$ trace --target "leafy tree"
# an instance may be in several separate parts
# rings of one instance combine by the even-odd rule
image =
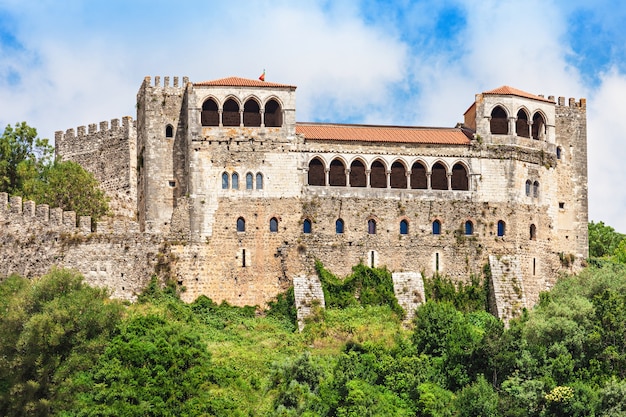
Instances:
[[[108,200],[104,193],[99,187],[99,183],[92,174],[84,169],[77,163],[70,161],[63,161],[55,160],[53,163],[43,166],[38,177],[27,181],[24,188],[24,197],[40,203],[48,204],[52,207],[59,207],[65,210],[76,212],[77,216],[91,216],[94,222],[108,213]]]
[[[41,167],[49,163],[53,157],[53,147],[49,144],[47,139],[38,138],[36,129],[29,126],[24,122],[16,124],[14,128],[9,125],[5,128],[4,132],[0,138],[0,191],[12,194],[21,194],[25,183],[37,177]]]
[[[588,225],[589,253],[589,257],[605,257],[614,255],[617,248],[621,241],[625,239],[626,235],[617,232],[611,227],[606,225],[601,221],[595,224],[592,220]]]
[[[66,270],[55,270],[41,278],[31,281],[15,276],[0,283],[0,306],[7,306],[0,310],[0,415],[23,416],[45,416],[74,406],[75,392],[83,389],[75,378],[77,373],[92,368],[112,335],[121,316],[121,304],[108,301],[106,291],[85,286],[82,276]]]
[[[463,388],[458,394],[454,402],[458,411],[458,417],[494,417],[498,416],[498,395],[491,386],[482,375],[473,383]]]

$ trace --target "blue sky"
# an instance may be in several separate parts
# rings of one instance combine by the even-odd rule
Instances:
[[[297,85],[297,120],[433,126],[455,126],[478,93],[506,84],[535,94],[587,98],[588,122],[590,219],[607,223],[626,234],[626,187],[622,185],[626,148],[622,140],[626,127],[626,3],[605,0],[513,1],[411,1],[407,0],[317,1],[221,1],[67,0],[60,7],[57,1],[0,0],[0,126],[25,121],[37,128],[41,136],[53,139],[55,131],[135,114],[135,95],[144,76],[189,76],[193,82],[235,75],[254,79],[266,68],[267,80]]]

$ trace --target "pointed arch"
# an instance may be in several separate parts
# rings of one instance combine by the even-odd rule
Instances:
[[[259,171],[256,175],[256,189],[258,190],[262,190],[264,187],[264,180],[263,173],[262,175]]]
[[[311,220],[307,218],[308,219],[304,219],[303,224],[303,233],[306,234],[310,234],[312,230],[312,224]]]
[[[230,181],[230,177],[228,173],[227,172],[223,172],[222,175],[222,189],[228,189],[229,187]]]
[[[335,223],[336,234],[343,234],[344,232],[344,223],[343,219],[339,218],[338,218]]]
[[[491,134],[509,134],[508,123],[508,114],[502,106],[498,105],[491,111],[490,126],[490,130]]]
[[[174,135],[174,129],[172,125],[170,124],[169,123],[166,127],[165,132],[165,137],[168,138],[172,138]]]
[[[436,162],[431,169],[431,189],[436,190],[448,190],[447,171],[445,165],[441,162]]]
[[[505,236],[506,230],[506,225],[504,221],[503,220],[499,220],[497,224],[497,235],[498,237],[502,237]]]
[[[536,234],[537,232],[535,224],[531,224],[530,227],[529,232],[529,236],[530,240],[536,240]]]
[[[516,129],[517,136],[529,138],[530,137],[529,130],[529,117],[527,112],[525,109],[521,109],[517,112]]]
[[[390,182],[391,188],[398,188],[403,189],[401,188],[407,189],[407,183],[406,168],[404,163],[399,160],[397,160],[392,163],[391,167]]]
[[[527,180],[525,183],[525,194],[526,196],[530,196],[531,194],[531,186],[532,184],[530,180]]]
[[[270,232],[274,233],[278,232],[278,220],[276,217],[272,217],[270,220],[269,227]]]
[[[464,234],[469,236],[474,234],[474,226],[472,221],[468,220],[467,220],[464,225]]]
[[[330,165],[329,174],[329,186],[346,186],[346,179],[345,164],[340,158],[336,158],[331,161]]]
[[[432,234],[435,235],[440,235],[441,233],[441,222],[438,220],[434,220],[432,223]]]
[[[243,121],[243,125],[247,127],[261,127],[261,119],[260,106],[258,102],[255,98],[249,98],[244,104]]]
[[[377,223],[376,225],[376,220],[372,218],[370,218],[367,223],[368,230],[368,234],[376,234],[376,229]]]
[[[237,220],[236,225],[237,232],[245,232],[245,220],[243,217],[239,217]]]
[[[545,140],[545,119],[543,115],[538,111],[533,115],[532,124],[532,138],[536,140]]]
[[[408,220],[404,219],[403,218],[400,222],[399,229],[401,235],[407,235],[409,231],[409,224]]]
[[[239,189],[239,176],[237,172],[234,172],[231,177],[232,189]]]
[[[370,177],[370,188],[387,188],[387,180],[386,167],[383,161],[378,159],[373,162],[371,166]]]
[[[253,175],[251,172],[247,172],[249,173],[246,173],[246,189],[248,190],[252,190],[253,188]]]
[[[367,182],[365,170],[365,164],[361,159],[357,159],[351,162],[350,169],[350,187],[367,187]]]
[[[539,196],[539,187],[540,185],[538,181],[534,181],[533,184],[533,196],[534,198],[538,198]]]
[[[201,122],[201,126],[219,126],[219,120],[218,105],[216,101],[212,98],[208,98],[202,103]]]
[[[282,108],[280,104],[276,99],[273,98],[265,103],[264,110],[264,121],[266,127],[282,127],[283,123],[283,115]]]
[[[418,161],[413,164],[411,170],[411,189],[427,189],[427,177],[426,175],[427,171],[425,165]]]
[[[224,103],[222,117],[223,121],[222,122],[223,126],[240,126],[240,105],[236,100],[232,98],[228,98]]]
[[[451,186],[452,190],[460,190],[469,191],[469,177],[468,172],[465,166],[461,163],[457,163],[452,167]]]
[[[315,157],[309,162],[308,177],[308,185],[321,186],[326,186],[325,171],[325,167],[323,161],[319,157]]]

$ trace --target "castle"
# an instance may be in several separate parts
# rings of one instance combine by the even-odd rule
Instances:
[[[128,117],[55,134],[57,156],[78,162],[97,177],[110,197],[116,217],[99,223],[95,231],[88,230],[88,219],[82,219],[78,228],[72,213],[62,213],[0,196],[0,219],[6,219],[2,249],[6,259],[2,273],[16,272],[31,275],[55,264],[77,268],[93,283],[110,287],[116,297],[132,298],[153,274],[167,270],[185,290],[182,297],[189,302],[202,294],[238,305],[262,305],[294,283],[298,297],[320,297],[313,266],[316,259],[339,276],[348,274],[353,265],[385,266],[393,272],[397,295],[408,305],[422,301],[421,276],[441,273],[458,280],[468,280],[471,274],[480,274],[487,263],[491,266],[493,306],[504,319],[537,302],[540,291],[549,289],[561,271],[579,268],[588,255],[586,101],[533,95],[507,86],[477,94],[464,115],[464,122],[449,128],[405,127],[296,122],[296,86],[233,77],[194,83],[185,78],[145,78],[138,92],[136,121]],[[26,249],[27,257],[8,254],[7,234]],[[29,230],[45,239],[28,239]]]

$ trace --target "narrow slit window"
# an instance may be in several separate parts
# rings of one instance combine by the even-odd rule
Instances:
[[[465,235],[473,235],[474,231],[474,227],[472,222],[470,221],[466,221],[465,224]]]
[[[253,176],[251,173],[247,173],[246,176],[246,189],[249,190],[253,189]]]
[[[312,233],[311,232],[312,226],[311,220],[307,219],[305,219],[303,223],[303,233],[308,234]]]
[[[238,173],[233,173],[232,176],[232,188],[235,189],[239,189],[239,178]]]
[[[222,175],[222,189],[228,189],[229,187],[229,177],[228,173],[224,172]]]
[[[263,181],[263,176],[261,173],[257,173],[256,176],[256,189],[259,190],[263,189],[264,186]]]
[[[239,217],[237,220],[237,232],[245,232],[245,220],[243,217]]]
[[[497,224],[497,236],[499,237],[503,237],[505,234],[506,230],[506,226],[504,221],[500,220]]]

